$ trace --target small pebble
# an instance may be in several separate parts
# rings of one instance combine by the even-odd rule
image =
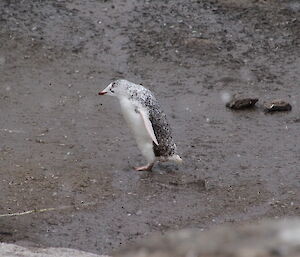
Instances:
[[[292,110],[292,106],[287,102],[280,100],[275,100],[273,101],[264,103],[265,111],[269,112],[282,111],[290,111]]]
[[[233,109],[238,110],[244,109],[251,108],[255,105],[258,100],[258,98],[238,98],[234,97],[232,100],[227,103],[226,102],[226,107]]]

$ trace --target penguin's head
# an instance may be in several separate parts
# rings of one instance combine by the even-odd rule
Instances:
[[[130,86],[130,82],[126,80],[122,79],[118,80],[117,80],[111,83],[103,90],[98,93],[100,95],[104,95],[106,94],[112,96],[118,97],[127,96],[128,94],[128,90]]]

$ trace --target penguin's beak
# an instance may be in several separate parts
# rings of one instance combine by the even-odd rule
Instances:
[[[97,94],[100,95],[104,95],[108,92],[104,91],[101,91]]]
[[[108,85],[108,86],[98,93],[98,95],[104,95],[108,93],[109,93],[111,86],[112,83]]]

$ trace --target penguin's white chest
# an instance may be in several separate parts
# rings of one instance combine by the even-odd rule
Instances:
[[[154,161],[155,157],[153,150],[153,142],[148,132],[147,131],[145,124],[141,115],[138,111],[145,111],[143,110],[137,110],[138,107],[133,102],[126,98],[121,98],[120,101],[121,109],[124,117],[129,126],[133,132],[134,135],[137,142],[138,147],[142,153],[145,158],[150,162]]]

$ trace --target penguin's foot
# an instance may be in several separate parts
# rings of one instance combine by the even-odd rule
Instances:
[[[155,163],[151,163],[150,164],[143,166],[139,167],[135,167],[133,168],[137,171],[151,171],[154,164]]]

